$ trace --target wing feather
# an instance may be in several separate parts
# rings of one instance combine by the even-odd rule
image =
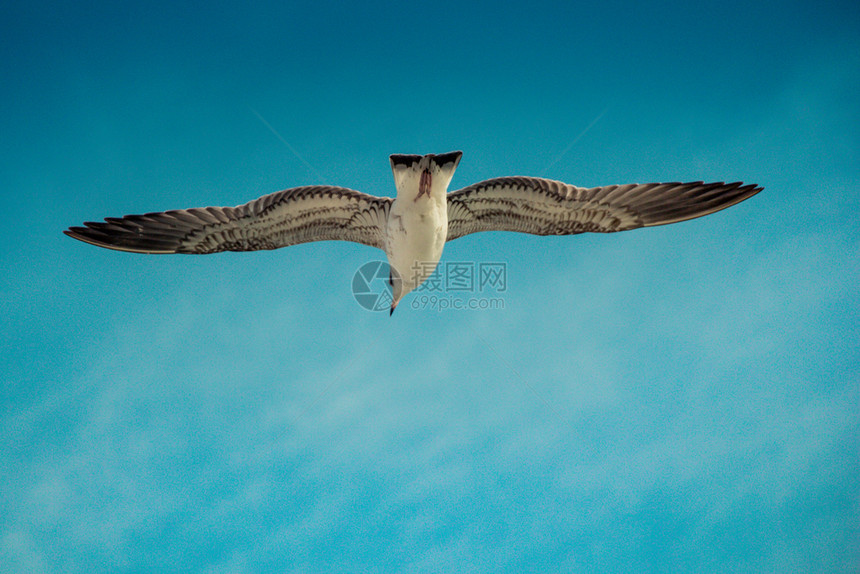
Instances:
[[[72,227],[64,232],[73,238],[105,248],[140,253],[186,253],[203,254],[227,251],[247,251],[273,249],[313,241],[346,240],[384,249],[384,229],[392,199],[373,196],[345,188],[328,186],[305,186],[273,193],[236,207],[207,207],[104,218],[104,222],[86,222],[83,227]]]
[[[738,203],[762,191],[761,187],[740,182],[728,183],[679,182],[617,185],[583,188],[548,179],[527,177],[504,177],[484,181],[448,194],[448,241],[473,233],[484,231],[510,231],[541,235],[564,235],[588,232],[613,232],[678,222],[710,214]]]

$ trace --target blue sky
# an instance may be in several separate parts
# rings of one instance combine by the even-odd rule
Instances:
[[[354,3],[289,2],[248,6],[219,3],[6,3],[0,10],[0,144],[2,333],[0,415],[0,565],[9,572],[384,572],[661,571],[850,572],[860,565],[859,346],[860,225],[857,221],[860,23],[853,3],[721,2],[697,3]],[[508,281],[503,310],[421,311],[404,301],[392,318],[360,308],[349,291],[355,270],[383,254],[367,247],[333,241],[269,252],[189,256],[141,256],[96,249],[62,236],[63,228],[108,216],[205,205],[235,205],[284,188],[321,182],[393,196],[388,154],[454,151],[465,152],[451,189],[501,175],[540,175],[584,186],[640,181],[741,180],[765,186],[765,192],[720,214],[677,225],[616,234],[550,238],[492,232],[465,237],[445,247],[444,261],[505,263]]]

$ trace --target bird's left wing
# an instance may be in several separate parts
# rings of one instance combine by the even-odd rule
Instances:
[[[564,235],[588,232],[613,232],[677,222],[713,213],[742,201],[761,191],[761,187],[739,183],[659,183],[614,185],[591,188],[583,188],[548,179],[528,177],[504,177],[484,181],[448,194],[448,241],[479,231],[512,231],[540,235]]]
[[[72,227],[64,232],[69,236],[94,245],[116,250],[143,253],[181,253],[204,254],[226,251],[268,250],[313,241],[346,240],[384,249],[384,230],[392,198],[373,196],[345,188],[328,186],[309,186],[290,189],[270,194],[236,207],[205,207],[125,216],[120,218],[106,218],[104,222],[86,222],[83,227]]]

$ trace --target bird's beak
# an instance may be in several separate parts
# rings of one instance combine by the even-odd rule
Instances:
[[[400,301],[395,301],[391,304],[389,316],[393,315],[393,313],[397,306],[399,302]]]

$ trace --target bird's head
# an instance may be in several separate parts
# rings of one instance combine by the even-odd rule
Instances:
[[[457,166],[462,156],[461,150],[442,154],[413,155],[407,154],[391,154],[390,160],[397,191],[397,197],[416,202],[419,198],[444,197]]]
[[[400,274],[393,266],[390,266],[389,277],[389,284],[391,291],[391,296],[392,298],[390,306],[390,311],[389,315],[391,316],[399,303],[407,293],[404,287],[404,283]]]

